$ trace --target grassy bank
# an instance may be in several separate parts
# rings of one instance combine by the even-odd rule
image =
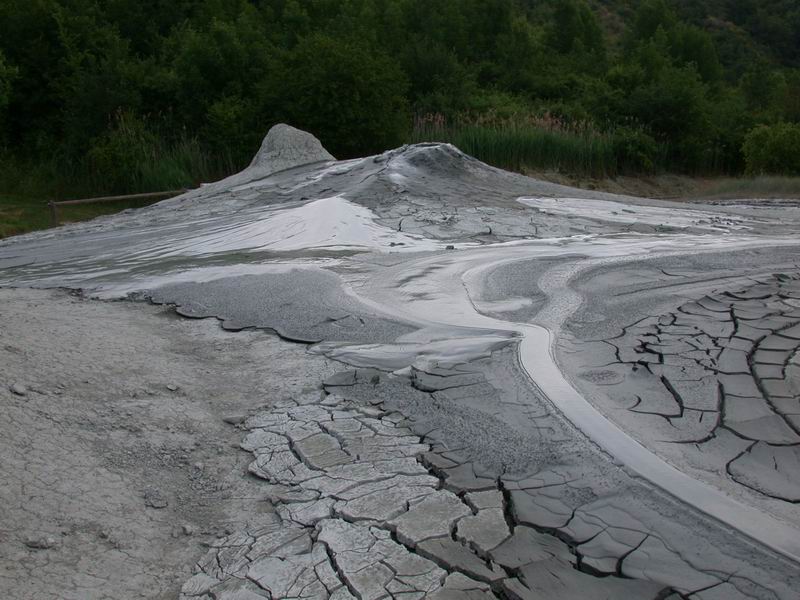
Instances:
[[[0,239],[51,227],[51,221],[50,212],[46,202],[39,196],[12,195],[0,195]],[[61,224],[89,220],[99,216],[113,214],[129,208],[139,208],[160,200],[152,199],[128,200],[110,203],[102,203],[59,207],[59,219]]]
[[[123,114],[114,131],[102,139],[89,154],[78,158],[53,156],[45,160],[22,159],[8,156],[0,158],[0,238],[45,228],[51,226],[50,215],[46,205],[49,200],[61,200],[162,191],[195,187],[201,183],[220,179],[242,168],[225,151],[213,153],[191,138],[167,141],[142,127],[140,122],[126,120]],[[160,199],[156,198],[59,207],[60,223],[81,221],[131,208],[143,207]]]
[[[86,156],[67,159],[58,156],[43,160],[0,157],[0,193],[16,197],[60,200],[108,195],[159,191],[195,187],[201,182],[213,181],[239,170],[240,166],[224,155],[214,155],[192,140],[181,140],[174,143],[166,143],[156,138],[147,141],[122,137]]]

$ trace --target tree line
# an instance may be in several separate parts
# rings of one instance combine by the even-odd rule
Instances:
[[[228,172],[247,163],[270,125],[283,121],[313,132],[337,158],[376,153],[414,138],[414,123],[435,121],[457,127],[552,129],[564,135],[608,137],[613,153],[630,172],[665,170],[690,173],[800,173],[800,6],[793,0],[662,0],[593,2],[573,0],[0,0],[0,186],[9,188],[45,178],[62,186],[121,189]]]

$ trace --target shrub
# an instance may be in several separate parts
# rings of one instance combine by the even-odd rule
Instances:
[[[131,113],[121,112],[110,129],[96,140],[89,151],[81,172],[70,187],[74,189],[86,188],[100,192],[123,193],[134,191],[157,191],[190,186],[200,181],[218,178],[233,169],[229,164],[220,169],[219,160],[212,161],[206,152],[194,138],[183,138],[169,144],[151,130],[142,119]]]
[[[764,125],[753,128],[746,136],[742,149],[745,158],[747,173],[751,175],[769,174],[800,175],[800,124],[782,123],[771,125]]]
[[[143,165],[151,161],[151,157],[154,153],[158,140],[146,127],[143,121],[130,112],[119,112],[116,116],[115,121],[109,129],[95,140],[87,155],[88,164],[94,177],[99,181],[105,181],[108,188],[112,191],[118,191],[126,188],[128,183],[132,181],[139,182]]]
[[[617,159],[618,169],[623,172],[634,173],[649,173],[654,172],[659,149],[655,139],[641,130],[628,127],[620,127],[613,132],[613,144],[614,154]]]

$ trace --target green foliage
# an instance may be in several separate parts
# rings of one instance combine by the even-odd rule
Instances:
[[[35,190],[45,196],[62,195],[63,190],[41,185],[40,180],[50,180],[66,184],[72,195],[90,195],[96,193],[123,193],[131,190],[152,191],[190,187],[199,183],[198,178],[212,178],[221,176],[226,170],[223,165],[215,164],[215,159],[210,157],[195,139],[184,138],[168,144],[140,118],[130,112],[120,112],[115,117],[110,129],[94,139],[84,159],[66,166],[59,164],[57,160],[46,161],[36,166],[34,171],[39,177],[27,178],[23,175],[31,168],[18,168],[24,165],[16,165],[17,176],[23,178],[15,181],[10,172],[0,172],[0,182],[6,189]]]
[[[762,125],[755,128],[747,134],[743,146],[743,151],[747,167],[747,173],[752,175],[773,174],[800,175],[800,124],[779,123],[770,126]]]
[[[17,69],[9,65],[3,53],[0,51],[0,110],[4,110],[8,104],[11,93],[11,87],[18,74]]]
[[[613,132],[613,150],[620,173],[651,173],[655,171],[660,157],[659,147],[655,139],[640,129],[636,129],[628,127],[620,127]]]
[[[2,51],[0,51],[0,148],[4,139],[6,118],[7,118],[6,112],[10,99],[13,84],[18,75],[18,70],[8,64]]]
[[[81,190],[130,190],[204,179],[246,166],[269,127],[282,120],[316,133],[334,154],[345,157],[381,151],[409,139],[413,114],[440,113],[460,128],[448,135],[508,166],[530,162],[586,172],[646,172],[663,169],[695,173],[740,172],[745,168],[744,135],[758,126],[800,122],[800,5],[794,0],[539,0],[174,0],[166,3],[131,0],[0,0],[0,151],[4,166],[15,165],[0,174],[0,187],[43,184],[65,195]],[[569,129],[553,131],[530,124],[543,114],[557,115]],[[774,156],[775,165],[792,164]],[[580,134],[573,124],[587,124]]]
[[[652,80],[647,81],[631,90],[623,107],[624,112],[649,128],[660,138],[682,142],[694,138],[701,138],[708,132],[708,115],[710,108],[706,95],[706,88],[693,69],[668,67],[658,72]]]
[[[122,183],[131,177],[135,181],[141,179],[143,170],[147,164],[151,162],[158,139],[155,135],[148,131],[142,121],[130,113],[120,113],[111,129],[98,138],[89,151],[88,159],[93,171],[99,179],[107,181],[110,189],[115,190],[122,188]]]
[[[408,107],[406,99],[407,81],[399,65],[384,53],[370,51],[355,40],[340,40],[321,34],[315,34],[301,40],[287,56],[277,79],[280,84],[268,92],[274,99],[280,119],[315,133],[327,148],[336,155],[345,157],[374,152],[400,143],[406,131],[408,120]]]
[[[604,41],[602,31],[595,15],[585,3],[574,0],[563,0],[555,6],[552,22],[547,31],[548,44],[562,54],[568,54],[574,52],[591,52],[596,60],[602,60],[604,53]]]
[[[660,29],[664,31],[672,30],[677,24],[677,17],[664,0],[646,0],[641,3],[636,12],[632,23],[628,33],[628,45],[632,46],[639,42],[653,38]]]
[[[451,114],[468,108],[478,90],[473,75],[460,62],[455,53],[441,44],[422,39],[411,43],[403,54],[403,64],[412,81],[410,97],[417,111],[424,112],[443,112]]]
[[[643,131],[628,127],[619,128],[612,132],[598,132],[585,123],[569,124],[551,113],[539,117],[523,119],[518,117],[475,120],[461,119],[449,125],[442,115],[430,115],[416,120],[412,136],[413,142],[440,141],[452,143],[463,151],[497,167],[519,171],[540,170],[552,170],[599,178],[629,173],[652,173],[662,165],[665,149]]]
[[[196,175],[212,173],[211,163],[195,139],[182,139],[167,146],[158,135],[151,130],[144,121],[130,113],[121,112],[117,116],[112,128],[95,140],[88,153],[86,162],[81,165],[81,171],[77,174],[90,189],[110,193],[121,193],[131,189],[151,191],[189,187],[197,184]]]

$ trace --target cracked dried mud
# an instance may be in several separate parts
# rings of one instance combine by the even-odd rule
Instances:
[[[703,207],[575,190],[500,171],[442,144],[419,144],[363,159],[336,162],[311,135],[281,125],[271,131],[250,167],[235,176],[144,209],[0,242],[0,447],[5,485],[0,493],[0,593],[12,599],[179,598],[183,600],[334,599],[487,599],[798,600],[800,593],[800,208],[748,202]]]

